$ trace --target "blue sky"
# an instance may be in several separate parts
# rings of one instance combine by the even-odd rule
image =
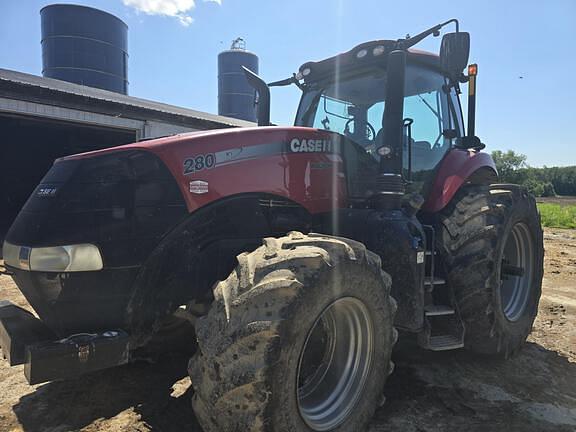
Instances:
[[[402,37],[407,33],[412,34],[452,17],[460,19],[462,29],[470,32],[472,41],[471,61],[479,63],[477,119],[477,133],[490,149],[511,149],[526,154],[530,166],[576,165],[576,93],[571,74],[576,73],[576,0],[475,1],[413,0],[406,2],[378,0],[224,0],[216,1],[190,0],[77,0],[73,2],[96,7],[113,13],[129,25],[129,78],[131,95],[215,113],[217,109],[217,53],[227,48],[235,37],[244,36],[250,50],[260,55],[260,74],[269,81],[287,77],[306,61],[328,57],[367,40]],[[56,1],[34,0],[0,0],[0,67],[36,74],[41,74],[40,7]],[[292,123],[300,92],[292,86],[272,91],[272,121],[281,124]],[[428,39],[419,48],[437,51],[440,39]]]

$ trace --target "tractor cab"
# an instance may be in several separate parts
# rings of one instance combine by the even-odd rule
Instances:
[[[345,137],[357,150],[371,156],[363,159],[365,165],[373,165],[372,171],[376,171],[382,156],[378,150],[384,146],[384,131],[383,122],[386,109],[386,63],[383,54],[392,41],[375,41],[355,48],[348,52],[321,62],[306,63],[300,69],[299,74],[304,80],[303,92],[295,122],[295,126],[305,126],[335,132]],[[435,169],[446,154],[464,134],[462,115],[456,87],[450,85],[450,81],[440,68],[438,56],[423,52],[409,52],[404,87],[403,133],[402,148],[402,175],[408,180],[407,189],[412,192],[422,192],[424,184],[431,179]]]
[[[258,93],[258,109],[259,125],[269,125],[269,87],[295,84],[303,91],[294,126],[303,126],[336,133],[347,143],[342,147],[348,175],[350,199],[378,196],[387,202],[392,195],[397,197],[384,207],[398,206],[398,198],[408,193],[417,193],[427,198],[442,161],[453,148],[477,150],[484,147],[474,135],[474,96],[476,67],[467,77],[463,72],[468,62],[469,48],[469,34],[459,31],[458,20],[449,20],[412,37],[396,40],[379,40],[361,44],[349,51],[320,61],[304,63],[293,77],[266,85],[260,78],[246,70],[247,77]],[[444,34],[439,55],[412,49],[419,42],[429,36],[438,36],[442,27],[455,24],[456,32]],[[470,94],[468,118],[468,136],[465,135],[462,112],[459,99],[460,83],[470,81]]]

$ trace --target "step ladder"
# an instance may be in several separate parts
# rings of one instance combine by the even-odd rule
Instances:
[[[464,347],[464,341],[465,329],[456,305],[453,294],[444,278],[438,275],[440,269],[437,263],[437,253],[435,247],[435,232],[433,227],[429,225],[424,225],[424,230],[426,234],[426,249],[425,258],[426,274],[424,282],[425,293],[424,322],[424,329],[418,336],[418,342],[421,347],[435,351],[453,350]]]

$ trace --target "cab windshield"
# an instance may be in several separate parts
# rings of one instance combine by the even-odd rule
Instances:
[[[303,94],[296,120],[296,125],[328,130],[344,135],[361,146],[370,154],[376,158],[376,148],[382,145],[382,122],[385,106],[386,73],[383,69],[334,82],[318,83]],[[415,171],[433,169],[450,147],[455,137],[463,135],[459,102],[453,89],[447,92],[446,80],[444,76],[430,69],[408,64],[406,72],[404,111],[404,117],[414,120],[411,127],[412,165]],[[405,147],[409,144],[406,138]]]

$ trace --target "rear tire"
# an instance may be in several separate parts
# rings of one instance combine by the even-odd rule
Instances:
[[[398,334],[393,327],[396,304],[390,296],[390,279],[381,269],[380,257],[366,250],[362,244],[342,238],[292,232],[287,237],[264,239],[264,245],[253,252],[239,255],[237,268],[227,279],[215,286],[214,303],[208,314],[197,321],[198,351],[190,361],[189,370],[195,392],[193,406],[197,417],[205,432],[263,431],[306,432],[323,430],[336,431],[361,431],[366,428],[381,400],[386,379],[392,370],[391,353]]]
[[[530,332],[538,310],[543,272],[543,237],[539,217],[534,198],[524,188],[514,185],[495,185],[487,186],[471,185],[463,188],[446,208],[441,212],[438,225],[438,249],[445,265],[448,284],[452,287],[466,330],[465,347],[475,352],[505,357],[512,355],[523,345]],[[524,270],[523,275],[513,275],[519,268]]]

